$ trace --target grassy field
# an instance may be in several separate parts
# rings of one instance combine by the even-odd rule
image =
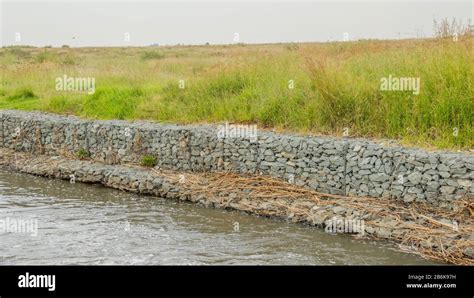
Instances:
[[[45,48],[11,47],[0,49],[0,60],[2,72],[2,83],[0,87],[0,109],[11,108],[29,110],[40,110],[64,114],[74,114],[89,118],[112,119],[143,119],[181,123],[214,122],[256,123],[261,127],[316,134],[343,135],[344,130],[352,137],[392,138],[411,145],[432,148],[469,149],[474,148],[474,59],[472,49],[474,38],[466,37],[455,42],[451,39],[340,42],[336,43],[206,46],[143,47],[139,48]],[[56,91],[56,77],[94,77],[96,86],[95,93],[90,95],[85,92]],[[419,96],[411,91],[380,91],[380,79],[390,76],[420,78],[421,86]],[[180,88],[180,80],[184,80],[184,88]]]

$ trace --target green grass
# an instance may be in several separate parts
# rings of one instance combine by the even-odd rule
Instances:
[[[229,121],[243,123],[255,123],[261,127],[271,127],[279,130],[342,136],[344,130],[349,129],[349,136],[398,139],[405,144],[426,147],[457,149],[472,149],[474,144],[474,94],[473,90],[474,64],[472,48],[473,38],[465,37],[454,43],[451,39],[388,41],[365,41],[341,43],[210,46],[188,46],[149,48],[37,48],[17,47],[0,49],[0,61],[4,70],[3,83],[0,87],[0,108],[33,109],[97,119],[145,119],[169,122],[185,123]],[[91,95],[79,92],[59,92],[55,90],[55,78],[65,74],[70,77],[95,77],[97,90]],[[415,95],[408,91],[380,91],[380,79],[390,75],[397,77],[420,77],[421,85],[420,95]],[[288,88],[290,79],[294,82],[294,89]]]
[[[156,166],[157,162],[155,157],[148,155],[144,156],[143,156],[141,160],[141,165],[147,167],[152,167]]]
[[[0,108],[12,108],[17,109],[30,110],[35,109],[37,105],[38,99],[34,92],[29,88],[24,87],[20,89],[14,90],[12,94],[7,95],[5,90],[1,90],[0,93],[1,98],[4,98],[4,100],[0,101]]]
[[[90,152],[89,152],[85,149],[82,148],[76,151],[76,157],[82,160],[85,159],[91,158],[90,157]]]
[[[7,100],[10,101],[19,101],[27,99],[33,99],[37,97],[33,92],[32,90],[27,88],[16,90],[15,93],[7,97]]]
[[[144,92],[139,88],[105,88],[105,87],[96,90],[94,94],[89,96],[84,100],[82,109],[81,109],[80,114],[87,116],[96,118],[119,119],[125,119],[130,118],[130,116],[135,110],[137,106],[144,97]]]
[[[153,59],[163,59],[165,57],[164,54],[159,51],[154,50],[156,51],[145,51],[142,55],[142,59],[146,60]]]

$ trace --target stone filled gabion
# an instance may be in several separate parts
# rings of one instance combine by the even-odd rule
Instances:
[[[442,207],[451,208],[450,201],[462,198],[474,199],[474,155],[466,153],[432,152],[416,149],[386,146],[367,140],[304,136],[259,131],[256,140],[245,138],[219,138],[216,125],[173,125],[139,121],[130,123],[125,121],[94,121],[43,113],[4,110],[0,112],[0,146],[19,151],[50,155],[73,154],[81,150],[87,152],[91,159],[111,164],[139,163],[143,156],[150,155],[155,157],[159,168],[174,170],[195,171],[229,171],[237,173],[260,174],[284,179],[320,192],[357,196],[386,197],[408,202],[425,202]]]

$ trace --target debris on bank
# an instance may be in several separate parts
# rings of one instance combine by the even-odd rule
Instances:
[[[28,153],[21,153],[8,149],[0,149],[0,165],[25,173],[86,183],[99,183],[105,186],[122,190],[172,199],[195,202],[209,207],[235,209],[262,216],[269,216],[320,227],[338,233],[351,233],[358,237],[389,240],[399,244],[400,249],[418,254],[425,258],[451,264],[474,265],[474,201],[468,198],[457,200],[454,210],[448,210],[424,203],[413,202],[409,203],[386,198],[352,197],[321,193],[277,179],[261,175],[239,175],[225,172],[207,173],[178,172],[144,167],[136,164],[120,165],[111,165],[85,160],[79,160],[58,156],[33,155]],[[355,226],[359,230],[336,227],[340,223],[363,223]]]

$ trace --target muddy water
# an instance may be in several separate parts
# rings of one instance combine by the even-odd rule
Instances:
[[[379,242],[355,240],[350,235],[332,235],[317,228],[288,223],[274,219],[260,218],[240,212],[210,209],[192,204],[136,195],[94,185],[77,184],[16,173],[0,169],[0,264],[197,264],[204,265],[241,264],[393,264],[430,264],[416,255],[395,251],[394,245]],[[21,223],[25,224],[22,230],[17,226]]]

